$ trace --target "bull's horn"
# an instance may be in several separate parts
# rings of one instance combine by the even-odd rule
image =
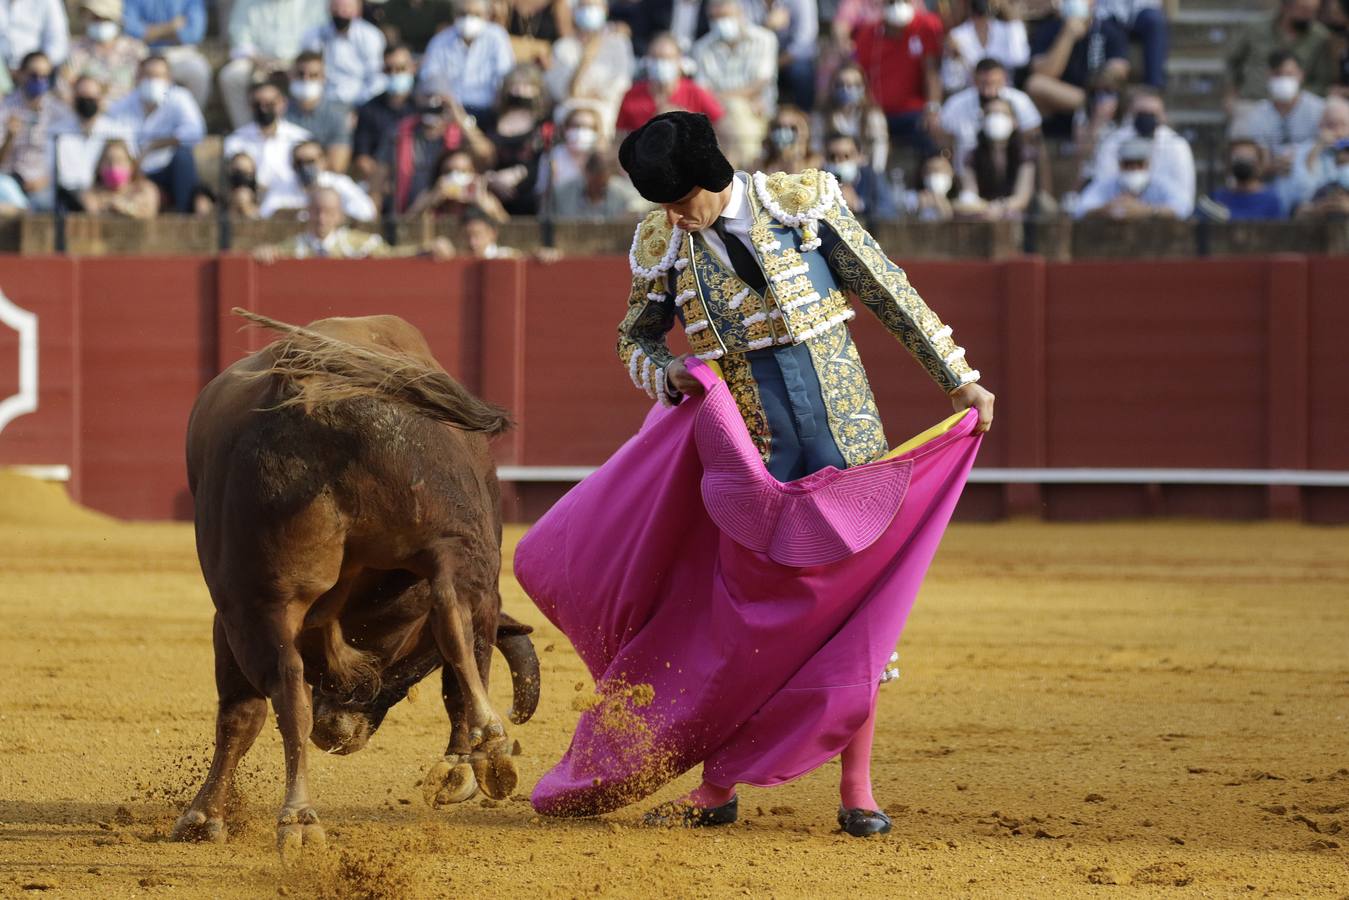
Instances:
[[[528,721],[536,710],[540,695],[540,668],[538,659],[528,634],[504,633],[499,629],[496,645],[508,663],[511,672],[513,688],[513,700],[509,718],[514,724],[521,724]]]

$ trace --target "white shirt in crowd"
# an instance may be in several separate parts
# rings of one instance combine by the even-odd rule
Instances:
[[[345,33],[337,31],[331,21],[308,32],[302,40],[303,49],[320,51],[323,55],[328,92],[348,105],[357,106],[384,91],[386,80],[383,71],[383,56],[387,42],[381,30],[363,19],[352,20]]]
[[[63,0],[0,0],[0,51],[7,66],[12,70],[18,70],[24,56],[36,50],[42,50],[56,67],[68,58],[70,45],[70,28]]]
[[[329,18],[327,0],[235,0],[229,21],[228,33],[231,58],[251,57],[277,60],[288,65],[301,50],[304,36]]]
[[[777,96],[778,44],[776,35],[767,29],[742,19],[743,34],[735,43],[727,43],[713,30],[695,42],[691,55],[698,68],[698,81],[715,93],[740,90],[752,84],[766,82],[761,98],[763,109],[770,110],[776,106]]]
[[[325,170],[319,173],[316,180],[316,187],[332,189],[340,195],[343,211],[348,218],[363,222],[375,221],[377,211],[374,202],[351,178],[343,174]],[[294,182],[276,185],[267,191],[259,209],[259,216],[265,219],[284,209],[304,209],[309,201],[304,189],[297,178]]]
[[[176,138],[181,146],[191,147],[202,141],[206,131],[205,121],[191,93],[183,87],[175,85],[168,90],[163,103],[148,111],[138,92],[134,91],[111,105],[108,110],[108,117],[116,120],[133,133],[137,146],[146,146],[160,139]],[[168,165],[174,152],[172,148],[161,148],[146,155],[141,161],[141,169],[148,173],[158,172]]]
[[[1149,164],[1151,179],[1165,186],[1167,196],[1172,199],[1166,204],[1176,212],[1178,218],[1188,218],[1194,209],[1196,188],[1195,167],[1192,150],[1186,139],[1165,124],[1159,124],[1151,140],[1152,149]],[[1088,209],[1103,206],[1114,196],[1116,177],[1119,173],[1118,158],[1120,148],[1125,141],[1138,137],[1131,123],[1117,128],[1099,142],[1092,166],[1092,181],[1083,189],[1079,203]]]
[[[126,141],[132,154],[136,154],[135,136],[130,127],[106,115],[100,115],[91,121],[89,129],[59,134],[54,137],[58,179],[61,187],[73,192],[78,192],[88,189],[94,181],[94,170],[107,140],[119,138]]]
[[[271,135],[265,135],[256,122],[251,122],[229,135],[224,142],[223,152],[226,160],[231,159],[236,153],[247,153],[255,163],[257,184],[262,191],[299,189],[299,182],[292,163],[292,151],[296,145],[312,137],[308,131],[285,120],[279,120],[276,124],[276,131]]]
[[[973,20],[968,20],[949,31],[949,37],[960,56],[949,55],[943,60],[942,71],[943,84],[948,92],[957,91],[971,84],[975,66],[984,58],[993,58],[1000,62],[1009,73],[1028,64],[1030,57],[1028,38],[1024,23],[1020,20],[1006,21],[990,17],[988,21],[988,44],[981,46]]]
[[[977,88],[972,86],[952,95],[943,104],[940,115],[940,127],[954,138],[954,159],[963,161],[976,146],[982,122],[982,111]],[[1012,107],[1018,129],[1023,132],[1039,128],[1043,119],[1028,94],[1012,87],[1004,87],[998,95]]]
[[[489,22],[471,43],[464,42],[457,24],[436,34],[428,45],[421,64],[419,82],[423,90],[456,97],[467,108],[495,107],[497,92],[506,75],[516,64],[508,33],[499,25]]]

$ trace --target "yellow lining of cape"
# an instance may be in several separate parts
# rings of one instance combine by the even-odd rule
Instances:
[[[912,451],[923,444],[936,438],[946,433],[956,426],[965,416],[968,410],[963,410],[955,413],[941,422],[927,429],[890,450],[882,459],[890,459]],[[720,364],[714,360],[703,361],[709,367],[719,380],[724,380],[724,375]]]

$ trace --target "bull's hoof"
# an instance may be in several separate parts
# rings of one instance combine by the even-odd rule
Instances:
[[[277,848],[283,863],[295,862],[304,852],[323,852],[326,848],[326,834],[315,811],[311,808],[306,807],[299,809],[284,809],[278,820],[277,829]]]
[[[509,798],[514,791],[518,781],[518,771],[506,747],[491,753],[475,753],[472,758],[472,769],[479,785],[488,797],[495,800],[503,800]]]
[[[436,762],[428,772],[422,783],[423,797],[428,806],[439,809],[468,800],[477,793],[479,786],[475,773],[475,767],[469,765],[464,757],[449,756]]]
[[[208,817],[203,811],[188,808],[180,817],[173,828],[171,836],[172,840],[180,842],[207,842],[224,844],[228,831],[221,817]]]

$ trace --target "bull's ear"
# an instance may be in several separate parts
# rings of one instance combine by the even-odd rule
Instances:
[[[500,612],[498,618],[497,637],[499,641],[502,637],[531,634],[534,629],[530,626],[516,620],[504,612]]]

